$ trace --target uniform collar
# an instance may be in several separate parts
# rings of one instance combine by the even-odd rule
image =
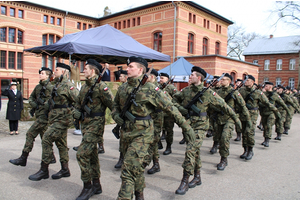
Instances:
[[[196,86],[197,85],[192,84],[191,87],[192,91],[197,92],[203,89],[204,85],[203,81],[202,83]]]
[[[94,77],[89,78],[88,77],[85,81],[88,86],[89,86],[93,85],[96,81],[97,75],[92,76]]]
[[[127,79],[127,81],[129,85],[134,87],[138,85],[140,82],[138,82],[142,79],[143,75],[140,76],[136,78],[132,78],[132,77]]]

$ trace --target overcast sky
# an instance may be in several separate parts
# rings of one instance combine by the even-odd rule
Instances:
[[[289,28],[282,24],[275,28],[271,26],[275,19],[271,19],[269,11],[275,6],[275,1],[263,0],[258,1],[256,0],[249,1],[241,0],[196,0],[194,2],[246,28],[246,32],[255,32],[265,36],[272,34],[276,37],[295,35],[300,35],[300,31],[298,30]],[[67,0],[51,0],[47,1],[43,0],[29,0],[32,2],[52,7],[93,17],[99,17],[103,16],[103,10],[107,5],[113,13],[119,12],[131,8],[151,3],[157,1],[145,0],[126,0],[128,1],[118,0],[103,1],[95,0],[73,1]]]

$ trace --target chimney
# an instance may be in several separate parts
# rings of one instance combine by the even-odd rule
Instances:
[[[270,38],[270,39],[274,37],[273,36],[271,33]]]

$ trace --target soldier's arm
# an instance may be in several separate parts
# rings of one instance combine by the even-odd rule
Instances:
[[[99,89],[100,89],[101,99],[102,103],[111,110],[112,110],[113,100],[114,98],[112,93],[109,87],[103,82],[102,83]]]
[[[122,90],[122,86],[120,86],[113,101],[112,107],[112,111],[111,114],[113,119],[115,119],[115,116],[120,114],[121,112],[120,103],[119,99],[120,101],[120,98],[119,91]]]
[[[278,97],[276,97],[276,102],[280,105],[289,113],[290,112],[288,108],[282,99],[278,94],[274,94]]]
[[[265,94],[262,92],[261,91],[259,95],[259,93],[256,94],[260,97],[258,99],[260,103],[261,103],[265,106],[269,108],[270,110],[274,112],[278,112],[278,109],[271,103],[269,101]]]
[[[79,90],[72,84],[70,85],[68,85],[69,93],[69,97],[70,101],[74,104],[78,101]]]
[[[36,89],[38,85],[37,85],[32,92],[28,100],[29,102],[30,105],[32,102],[35,102],[37,97],[36,92],[37,89]]]
[[[246,106],[246,104],[243,98],[239,92],[235,92],[236,104],[237,102],[238,106],[240,106],[242,114],[245,116],[246,116],[248,122],[249,119],[250,120],[251,120],[249,111],[248,110]]]

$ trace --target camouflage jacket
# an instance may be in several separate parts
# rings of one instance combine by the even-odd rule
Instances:
[[[172,84],[168,84],[163,90],[167,92],[172,98],[173,96],[176,92],[178,92],[177,88]]]
[[[53,85],[47,80],[43,81],[40,81],[38,85],[36,85],[36,86],[31,94],[29,98],[29,104],[31,104],[31,102],[37,102],[38,97],[42,98],[41,99],[44,103],[44,105],[39,105],[38,108],[40,108],[35,110],[35,114],[36,118],[41,118],[45,120],[47,120],[46,116],[45,115],[45,111],[47,110],[47,106],[45,104],[51,96],[52,88],[53,90]],[[46,89],[44,93],[45,95],[46,96],[41,95],[40,97],[40,91],[41,91],[43,86],[45,86],[46,84]]]
[[[272,92],[267,91],[265,92],[264,93],[268,99],[270,103],[274,105],[278,108],[279,107],[281,107],[287,111],[288,111],[288,108],[284,102],[281,98],[280,95],[279,96],[276,92],[270,91]],[[265,107],[263,104],[259,103],[259,105],[261,108],[261,113],[259,114],[264,115],[269,115],[273,113],[271,109],[269,107]]]
[[[247,121],[250,120],[250,115],[243,98],[238,91],[235,91],[232,95],[233,97],[229,99],[226,103],[235,111],[237,112],[236,108],[238,107],[240,112],[245,116]],[[229,120],[233,122],[233,120],[227,115],[222,112],[217,112],[216,120],[218,124],[222,125],[229,121]],[[217,91],[218,95],[224,99],[225,101],[226,96],[233,90],[235,90],[230,86],[226,87],[222,87]]]
[[[298,100],[293,94],[292,92],[290,95],[289,93],[289,96],[297,106],[298,110],[299,109],[299,105]]]
[[[208,110],[210,109],[214,109],[215,108],[221,110],[224,114],[228,115],[233,118],[237,118],[238,117],[235,113],[225,102],[217,93],[210,89],[209,89],[202,95],[201,99],[203,103],[202,104],[199,100],[195,105],[201,110],[201,116],[190,116],[189,120],[191,125],[194,130],[207,130],[209,127],[209,118],[207,115]],[[188,87],[184,88],[181,92],[176,93],[173,98],[174,105],[178,106],[186,106],[192,99],[196,94],[204,88],[203,83],[201,83],[201,84],[197,86],[193,85],[193,84]]]
[[[290,96],[283,92],[280,94],[279,94],[281,98],[289,109],[290,105],[291,106],[296,109],[297,109],[297,106],[294,102],[290,97]],[[282,108],[279,104],[277,107],[280,111],[281,113],[282,111],[283,109],[284,111],[283,106]]]

